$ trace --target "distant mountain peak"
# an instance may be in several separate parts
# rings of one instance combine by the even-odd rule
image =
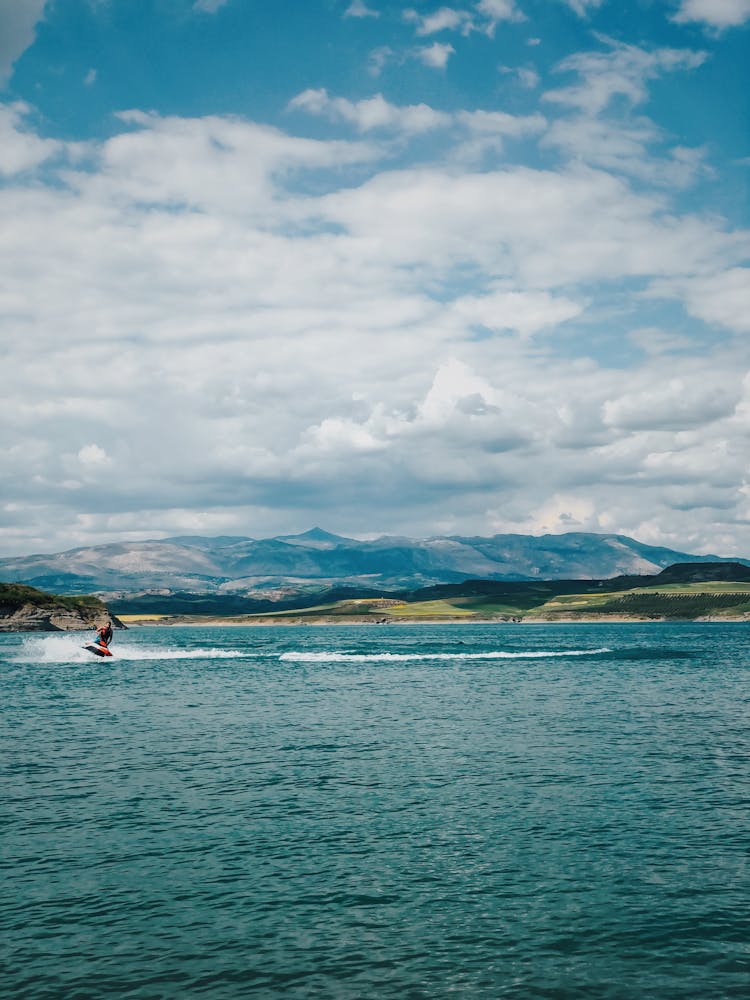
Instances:
[[[316,526],[301,534],[277,536],[274,540],[301,546],[316,547],[333,547],[342,543],[351,542],[352,540],[329,532],[317,526]]]

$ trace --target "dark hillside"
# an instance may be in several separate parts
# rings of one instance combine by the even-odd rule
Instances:
[[[750,567],[737,562],[690,563],[671,565],[652,578],[651,582],[654,586],[674,583],[740,582],[750,582]]]

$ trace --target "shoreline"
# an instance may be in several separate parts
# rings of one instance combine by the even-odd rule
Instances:
[[[421,618],[390,618],[384,621],[363,617],[338,618],[322,616],[318,618],[280,618],[268,617],[247,619],[235,617],[166,616],[162,619],[122,616],[128,628],[169,627],[278,627],[303,626],[314,627],[337,626],[377,626],[386,627],[394,625],[517,625],[521,626],[567,624],[642,624],[671,622],[677,624],[750,623],[750,615],[736,616],[699,616],[695,618],[655,617],[644,617],[621,615],[600,615],[596,616],[533,617],[517,620],[493,618],[478,618],[465,616]]]

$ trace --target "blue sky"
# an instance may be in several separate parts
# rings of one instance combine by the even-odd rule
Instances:
[[[3,351],[0,552],[12,554],[183,533],[270,535],[321,526],[349,535],[607,531],[694,551],[748,555],[750,426],[748,174],[750,170],[750,0],[486,0],[398,3],[381,0],[142,0],[0,0],[0,346]]]

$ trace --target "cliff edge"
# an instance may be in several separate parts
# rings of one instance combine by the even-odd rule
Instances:
[[[115,628],[127,628],[122,622],[109,612],[105,605],[98,598],[87,596],[75,597],[52,595],[29,586],[17,584],[0,584],[0,632],[35,631],[83,631],[95,628],[109,618]]]

